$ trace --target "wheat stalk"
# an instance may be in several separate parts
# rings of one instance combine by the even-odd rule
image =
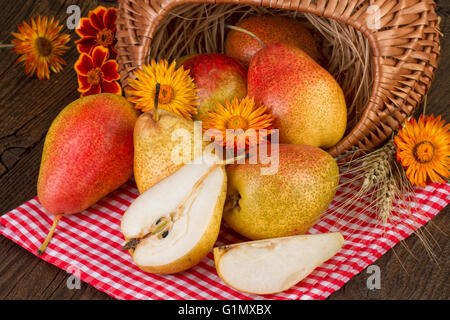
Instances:
[[[372,209],[376,210],[378,219],[384,224],[387,223],[391,215],[394,201],[395,201],[409,193],[412,189],[403,169],[400,166],[395,159],[396,149],[392,139],[391,139],[381,147],[358,158],[341,165],[342,170],[341,175],[350,175],[354,177],[342,183],[338,187],[342,187],[348,184],[357,181],[361,181],[361,188],[356,192],[351,188],[345,195],[348,199],[338,208],[346,210],[346,214],[351,213],[351,209],[355,204],[363,199],[370,203],[364,210],[368,211]]]
[[[370,189],[378,184],[382,184],[390,179],[391,167],[393,160],[393,156],[395,152],[395,148],[392,139],[381,148],[374,151],[371,155],[367,157],[363,160],[361,165],[364,171],[364,178],[363,183],[361,188],[364,193],[370,190]]]
[[[387,178],[383,180],[383,183],[379,190],[377,197],[379,201],[378,202],[378,218],[385,224],[388,220],[392,211],[393,206],[393,202],[395,198],[398,191],[397,181],[391,173]]]

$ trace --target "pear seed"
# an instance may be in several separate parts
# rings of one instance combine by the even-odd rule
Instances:
[[[155,226],[157,227],[151,232],[152,235],[157,234],[164,230],[168,224],[168,222],[169,222],[167,218],[161,218],[156,222]],[[163,220],[161,223],[160,220]]]

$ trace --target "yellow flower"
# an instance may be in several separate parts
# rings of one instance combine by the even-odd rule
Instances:
[[[429,116],[420,116],[418,122],[413,118],[406,122],[400,130],[394,140],[397,150],[397,161],[401,163],[406,169],[406,175],[412,184],[418,186],[425,186],[428,180],[435,182],[443,182],[449,178],[450,156],[450,124],[445,125],[445,120],[441,120],[440,115],[436,118],[433,115]]]
[[[227,100],[224,106],[216,102],[216,108],[212,111],[207,112],[205,117],[202,117],[203,130],[207,136],[214,140],[214,142],[222,145],[229,149],[244,145],[251,147],[265,141],[270,132],[274,118],[268,111],[264,105],[256,105],[253,98],[245,97],[240,101],[235,97],[230,104]]]
[[[165,59],[157,63],[153,58],[150,65],[144,65],[142,69],[138,70],[134,73],[136,79],[130,80],[129,87],[126,91],[131,96],[127,99],[133,103],[137,109],[141,109],[143,112],[148,111],[154,108],[155,103],[156,85],[160,83],[160,89],[158,97],[158,107],[189,119],[197,112],[196,106],[198,105],[197,96],[197,90],[193,81],[189,74],[189,70],[185,70],[181,67],[175,70],[175,61],[169,65]]]
[[[22,55],[17,59],[16,63],[23,63],[25,66],[25,73],[32,75],[35,73],[40,80],[45,78],[49,79],[50,75],[50,70],[58,74],[65,62],[60,56],[66,52],[68,48],[65,44],[70,40],[70,35],[60,33],[62,26],[56,21],[52,18],[38,16],[36,20],[31,19],[30,24],[24,21],[22,25],[18,25],[19,32],[11,34],[16,38],[11,41],[14,46],[13,51]]]

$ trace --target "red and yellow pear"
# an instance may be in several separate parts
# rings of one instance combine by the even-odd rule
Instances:
[[[276,43],[267,46],[256,53],[251,60],[248,73],[248,95],[254,98],[256,103],[264,104],[272,112],[276,119],[274,126],[280,130],[280,143],[299,144],[306,144],[326,148],[332,147],[339,142],[345,133],[347,120],[347,111],[345,98],[342,89],[330,73],[318,64],[307,54],[303,50],[291,45],[282,43]]]
[[[194,120],[199,120],[206,115],[207,112],[215,109],[217,102],[223,105],[226,101],[230,101],[235,97],[239,99],[244,98],[247,93],[247,70],[237,61],[225,55],[216,53],[210,54],[202,54],[196,55],[184,61],[181,65],[185,70],[190,70],[189,75],[193,78],[195,85],[198,90],[197,96],[199,104]]]
[[[37,186],[37,191],[40,203],[47,211],[55,216],[54,223],[46,240],[37,253],[42,254],[50,240],[58,222],[62,215],[78,213],[86,209],[123,184],[133,175],[133,130],[138,114],[123,96],[105,93],[80,98],[66,106],[54,120],[47,134],[45,139]]]
[[[292,45],[302,49],[317,62],[319,55],[316,42],[307,28],[301,23],[293,19],[287,17],[273,16],[255,16],[244,19],[236,24],[236,27],[241,28],[253,34],[258,38],[266,45],[280,42]],[[263,44],[252,36],[243,32],[236,30],[231,30],[228,35],[225,42],[225,53],[229,56],[234,58],[242,63],[243,65],[248,66],[254,54],[263,48]]]

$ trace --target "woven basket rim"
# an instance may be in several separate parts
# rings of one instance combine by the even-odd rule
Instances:
[[[219,4],[223,3],[261,6],[309,13],[344,22],[362,33],[367,39],[372,50],[373,81],[371,95],[360,120],[346,136],[335,146],[327,150],[333,156],[342,156],[355,150],[368,151],[383,143],[414,111],[418,107],[432,83],[440,55],[439,46],[439,31],[438,18],[435,12],[435,2],[430,0],[379,1],[380,29],[369,28],[374,15],[370,11],[368,1],[340,0],[280,0],[275,2],[268,0],[246,0],[242,1],[226,0],[213,1],[209,0],[119,0],[119,7],[117,23],[117,45],[119,68],[122,86],[126,89],[129,77],[133,77],[133,72],[147,62],[150,44],[159,22],[175,7],[185,4]]]

